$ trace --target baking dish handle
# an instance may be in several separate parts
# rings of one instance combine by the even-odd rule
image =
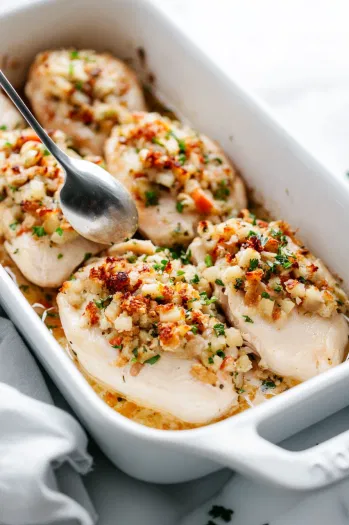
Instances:
[[[258,479],[291,489],[300,490],[310,490],[326,486],[349,476],[349,430],[318,445],[303,451],[288,451],[268,441],[258,434],[257,429],[250,420],[241,425],[234,425],[232,432],[223,425],[222,430],[218,432],[208,440],[206,435],[202,441],[197,440],[196,445],[206,457]]]

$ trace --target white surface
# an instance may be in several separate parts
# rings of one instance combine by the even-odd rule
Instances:
[[[339,176],[343,176],[349,169],[349,33],[347,27],[349,8],[347,0],[220,0],[156,0],[168,8],[195,37],[202,47],[232,74],[267,102],[293,134]]]
[[[212,14],[212,3],[195,0],[169,3],[178,16],[182,16],[182,25],[196,23],[197,38],[205,40],[204,45],[211,45],[211,52],[218,52],[215,59],[227,63],[236,76],[245,79],[245,84],[252,88],[270,104],[303,142],[309,146],[325,163],[333,168],[340,177],[349,165],[346,138],[349,134],[348,99],[345,92],[349,80],[345,76],[348,64],[347,52],[346,3],[338,1],[315,2],[310,0],[306,2],[295,1],[279,2],[265,0],[257,3],[249,0],[242,0],[238,2],[218,1],[214,3],[214,18]],[[301,522],[310,523],[303,513]],[[10,3],[6,0],[2,0],[1,7]],[[273,507],[272,498],[268,505]],[[246,491],[252,490],[248,484]],[[316,34],[318,38],[309,36]]]

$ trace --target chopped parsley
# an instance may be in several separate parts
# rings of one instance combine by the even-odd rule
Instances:
[[[152,136],[152,143],[156,144],[163,147],[164,145],[158,138],[154,136],[153,138]]]
[[[211,255],[207,254],[205,257],[205,261],[206,267],[212,267],[213,265],[213,263]]]
[[[201,301],[206,305],[209,305],[216,302],[217,300],[218,299],[214,296],[213,295],[210,299],[209,297],[208,299],[207,292],[200,292]]]
[[[138,358],[138,348],[136,348],[132,350],[132,352],[136,359]]]
[[[191,328],[191,332],[196,335],[198,332],[198,326],[196,325],[192,325]]]
[[[159,360],[161,356],[158,354],[144,361],[144,364],[148,364],[153,365]]]
[[[222,280],[220,279],[216,279],[215,282],[215,284],[222,286],[224,286],[224,284]]]
[[[225,354],[223,350],[219,350],[216,352],[217,353],[215,354],[223,359],[225,358]]]
[[[272,300],[270,294],[266,292],[263,291],[261,294],[262,298],[268,299]]]
[[[292,267],[293,263],[294,262],[290,261],[287,255],[280,252],[275,258],[278,263],[284,267],[282,268],[288,269]]]
[[[113,345],[113,348],[121,350],[123,349],[123,344],[119,344],[121,345]]]
[[[178,161],[181,166],[183,166],[185,164],[186,160],[186,155],[184,153],[180,153],[178,157]]]
[[[38,237],[42,237],[46,235],[48,235],[47,234],[43,226],[33,226],[32,229],[32,233]]]
[[[129,263],[133,263],[137,260],[137,256],[136,255],[132,255],[128,257],[127,260]]]
[[[242,317],[244,318],[245,322],[250,323],[254,323],[254,321],[247,315],[243,315]]]
[[[83,90],[83,85],[85,84],[81,81],[77,81],[76,80],[75,85],[76,90],[81,91]]]
[[[186,152],[186,148],[185,141],[181,139],[178,138],[172,130],[167,133],[168,137],[171,136],[177,141],[179,148],[179,153],[181,154],[185,154]]]
[[[146,207],[154,206],[158,204],[158,195],[156,191],[147,191],[146,193],[145,191]]]
[[[282,291],[282,287],[280,285],[276,285],[278,286],[275,286],[274,291],[276,292],[280,292]]]
[[[258,267],[259,261],[257,258],[252,258],[254,259],[250,259],[248,271],[253,271]]]
[[[263,380],[262,385],[264,388],[271,389],[276,387],[276,385],[273,381],[269,380]]]
[[[161,259],[161,264],[157,263],[153,265],[153,268],[157,271],[161,271],[162,273],[165,269],[169,261],[167,259],[163,259],[162,261]]]
[[[50,151],[49,153],[48,149],[45,148],[43,151],[43,156],[49,156],[50,155]]]
[[[11,223],[9,226],[10,229],[14,231],[17,227],[19,223],[17,222],[19,221],[14,221],[16,222]]]
[[[218,188],[215,192],[214,194],[214,198],[218,200],[223,200],[223,201],[227,200],[228,196],[230,195],[230,191],[228,187],[227,186],[227,182],[224,180],[218,183]]]
[[[87,261],[87,260],[91,258],[92,254],[93,253],[88,252],[84,254],[83,263]]]
[[[7,126],[5,125],[1,125],[0,128],[0,130],[4,130],[3,131],[7,130]]]
[[[57,256],[57,259],[62,259],[63,258],[63,254],[61,253],[60,252]]]
[[[193,284],[198,284],[200,280],[199,276],[196,273],[193,278],[192,278],[190,282]]]
[[[71,50],[70,57],[72,60],[80,58],[79,57],[79,52],[77,50],[73,50],[72,52]]]
[[[180,213],[184,212],[183,211],[184,206],[182,202],[177,202],[176,205],[176,210]]]
[[[223,335],[225,335],[225,328],[224,324],[220,323],[216,324],[215,324],[213,328],[214,328],[215,333],[217,337]]]
[[[208,363],[211,364],[215,363],[214,362],[213,358],[211,357],[208,358]]]
[[[218,157],[215,157],[213,160],[219,164],[222,165],[223,163],[222,159]]]
[[[64,235],[63,234],[63,229],[60,227],[59,227],[54,231],[60,236]]]
[[[177,276],[182,276],[186,273],[182,270],[178,270],[177,272]]]
[[[249,213],[249,215],[252,220],[252,225],[256,225],[257,221],[256,220],[256,215],[252,213]]]
[[[240,290],[242,288],[243,284],[243,279],[241,278],[236,278],[235,282],[234,287],[236,290]]]
[[[211,509],[208,514],[213,518],[219,518],[226,523],[230,523],[233,513],[234,515],[234,511],[231,509],[226,508],[223,506],[213,505]]]
[[[107,298],[98,300],[94,300],[95,306],[96,304],[97,308],[102,309],[106,308],[111,302],[112,300],[112,296],[108,296]]]

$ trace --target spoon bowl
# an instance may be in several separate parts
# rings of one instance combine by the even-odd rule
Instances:
[[[133,236],[138,227],[138,212],[130,194],[120,182],[115,179],[105,170],[99,166],[85,160],[69,158],[69,162],[64,165],[64,169],[67,175],[65,183],[60,192],[60,202],[63,213],[75,230],[82,236],[94,242],[104,244],[117,243]]]
[[[0,85],[4,90],[21,113],[29,125],[36,133],[48,150],[56,159],[64,170],[66,175],[64,184],[60,192],[60,204],[64,215],[74,229],[83,237],[91,241],[102,244],[111,244],[120,242],[133,236],[138,226],[138,215],[136,206],[130,194],[124,186],[110,175],[107,171],[93,163],[85,160],[70,157],[59,148],[44,130],[0,69]]]

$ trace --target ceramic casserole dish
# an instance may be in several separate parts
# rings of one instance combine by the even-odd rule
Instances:
[[[44,49],[67,46],[110,51],[121,58],[135,58],[139,47],[146,50],[148,66],[156,79],[155,88],[160,97],[171,104],[179,115],[218,141],[235,162],[247,183],[263,201],[267,209],[276,216],[281,216],[299,230],[299,235],[349,287],[349,245],[345,241],[349,225],[349,193],[345,183],[334,178],[291,138],[269,114],[265,108],[203,54],[175,22],[171,21],[163,10],[151,1],[131,0],[40,0],[21,8],[11,9],[0,16],[0,57],[3,70],[17,87],[23,86],[24,75],[36,53]],[[4,269],[0,266],[0,302],[88,430],[111,460],[128,474],[143,480],[160,483],[182,482],[200,477],[226,466],[277,485],[297,489],[311,489],[329,484],[349,475],[349,430],[313,448],[298,452],[288,451],[275,444],[348,405],[349,362],[344,363],[257,407],[215,424],[192,430],[166,431],[149,428],[131,421],[112,410],[97,396],[70,359],[40,320]]]

